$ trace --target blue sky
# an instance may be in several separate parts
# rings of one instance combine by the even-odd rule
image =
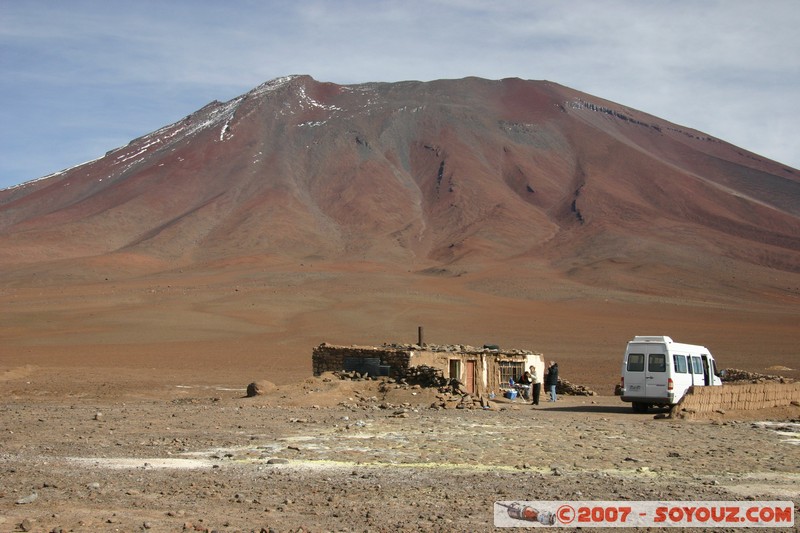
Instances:
[[[0,189],[101,157],[105,152],[181,118],[213,100],[227,101],[270,79],[290,74],[309,74],[318,80],[346,84],[374,81],[427,80],[464,77],[546,79],[692,127],[795,168],[800,168],[800,4],[797,0],[639,1],[617,0],[489,1],[467,0],[329,1],[75,0],[0,0]]]

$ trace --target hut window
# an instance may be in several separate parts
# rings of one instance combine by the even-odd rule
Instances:
[[[457,359],[450,359],[449,362],[449,379],[455,379],[460,380],[462,379],[461,372],[461,361]]]
[[[524,372],[524,362],[518,361],[499,361],[498,364],[500,371],[500,384],[508,384],[510,379],[518,380]]]

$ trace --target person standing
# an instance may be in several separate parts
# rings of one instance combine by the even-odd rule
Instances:
[[[558,364],[554,361],[550,361],[550,365],[547,370],[545,381],[545,386],[549,388],[550,394],[550,400],[548,401],[555,402],[556,400],[556,388],[558,381]]]
[[[531,378],[531,385],[532,405],[538,405],[539,403],[541,387],[541,383],[535,368],[532,364],[529,369],[529,373]]]
[[[525,400],[530,400],[531,398],[533,380],[530,371],[525,371],[521,379],[518,381],[522,395]]]

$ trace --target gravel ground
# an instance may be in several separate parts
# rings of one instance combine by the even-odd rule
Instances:
[[[0,445],[0,531],[493,531],[493,502],[500,500],[800,500],[800,457],[798,409],[738,416],[734,413],[703,421],[669,420],[658,413],[635,414],[615,396],[567,397],[535,408],[521,401],[496,400],[490,409],[433,409],[437,391],[403,388],[381,391],[374,382],[327,382],[312,378],[295,387],[275,387],[263,396],[245,398],[241,392],[183,388],[164,398],[67,399],[13,397],[2,404]]]

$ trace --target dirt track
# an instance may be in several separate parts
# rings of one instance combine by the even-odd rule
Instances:
[[[270,531],[485,531],[493,529],[492,505],[495,500],[800,500],[800,448],[798,441],[745,417],[727,414],[714,421],[675,421],[634,414],[615,397],[570,397],[534,408],[520,401],[497,400],[491,410],[431,410],[436,391],[419,389],[391,389],[384,395],[375,382],[326,381],[316,377],[291,386],[277,387],[264,396],[244,398],[244,391],[182,386],[161,397],[62,401],[58,399],[12,396],[2,404],[0,531],[42,531]],[[759,413],[759,418],[798,419],[800,409]],[[13,389],[31,376],[5,378]]]

